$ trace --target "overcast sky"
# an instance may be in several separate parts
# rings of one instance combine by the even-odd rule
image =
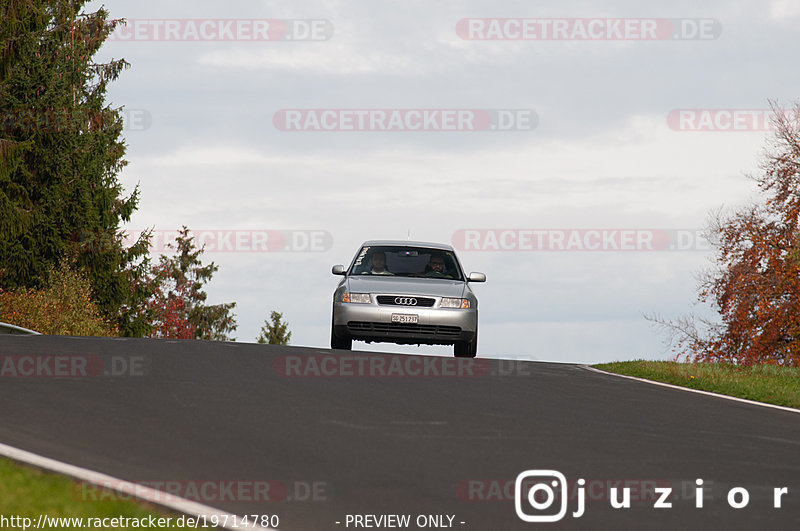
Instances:
[[[129,164],[120,175],[127,191],[140,184],[141,204],[127,230],[205,230],[208,247],[230,247],[204,255],[221,267],[208,288],[211,303],[237,301],[238,341],[253,342],[270,310],[283,311],[296,345],[325,347],[329,341],[331,295],[340,277],[330,275],[330,265],[349,262],[364,239],[408,239],[455,244],[466,270],[486,272],[488,282],[474,286],[480,301],[479,356],[577,362],[670,358],[662,338],[641,315],[649,312],[671,317],[709,310],[696,304],[696,272],[710,265],[708,247],[689,238],[704,227],[710,210],[738,205],[755,196],[755,186],[743,175],[754,172],[768,134],[762,120],[770,98],[786,106],[797,100],[800,75],[796,65],[800,3],[793,0],[687,1],[462,2],[111,0],[103,3],[114,18],[127,18],[130,24],[102,49],[100,59],[125,57],[132,65],[108,90],[111,104],[126,107]],[[278,238],[271,231],[296,231],[290,251],[252,251],[254,237]],[[450,354],[451,348],[355,344],[357,349]],[[632,250],[613,249],[631,241],[641,243]],[[623,243],[621,230],[639,231]],[[668,250],[676,243],[691,250]]]

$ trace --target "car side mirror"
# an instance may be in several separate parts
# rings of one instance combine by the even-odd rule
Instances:
[[[331,270],[332,274],[337,275],[345,275],[346,273],[345,267],[342,265],[334,265]]]
[[[476,272],[471,272],[468,277],[468,281],[471,282],[485,282],[486,280],[486,276],[484,273]]]

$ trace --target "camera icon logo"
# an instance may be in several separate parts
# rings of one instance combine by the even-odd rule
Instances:
[[[560,521],[566,515],[568,498],[567,491],[567,481],[563,474],[554,470],[526,470],[516,477],[514,494],[516,514],[522,520],[528,522],[553,522]],[[551,510],[557,500],[560,500],[557,513]]]

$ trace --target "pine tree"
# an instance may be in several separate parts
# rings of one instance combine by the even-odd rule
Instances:
[[[283,314],[273,310],[270,315],[271,323],[265,320],[265,324],[261,329],[257,342],[261,344],[284,345],[288,345],[291,338],[291,333],[288,329],[288,323],[282,322]]]
[[[125,198],[117,174],[125,166],[121,111],[106,102],[106,88],[129,65],[123,58],[96,64],[92,59],[117,24],[103,8],[93,13],[80,12],[87,0],[5,0],[0,6],[0,288],[39,287],[45,284],[47,270],[65,259],[71,259],[89,275],[95,300],[105,315],[117,321],[122,335],[143,335],[149,328],[146,320],[136,320],[129,309],[138,307],[147,294],[136,291],[136,280],[142,274],[141,263],[147,252],[147,236],[126,250],[118,227],[129,220],[137,205],[138,188]]]
[[[226,303],[215,305],[206,305],[207,294],[203,290],[203,286],[211,280],[218,267],[214,262],[204,266],[199,258],[205,250],[197,248],[188,228],[184,226],[179,232],[175,244],[168,245],[176,251],[176,255],[171,257],[161,255],[158,264],[153,267],[146,281],[151,287],[152,296],[145,307],[154,327],[151,336],[164,338],[218,340],[231,340],[229,334],[237,328],[232,312],[236,303]]]

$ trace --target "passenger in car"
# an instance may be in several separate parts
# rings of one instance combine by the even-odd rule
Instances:
[[[394,275],[386,267],[386,258],[384,252],[375,252],[371,257],[371,268],[369,272],[370,274],[381,275]]]

